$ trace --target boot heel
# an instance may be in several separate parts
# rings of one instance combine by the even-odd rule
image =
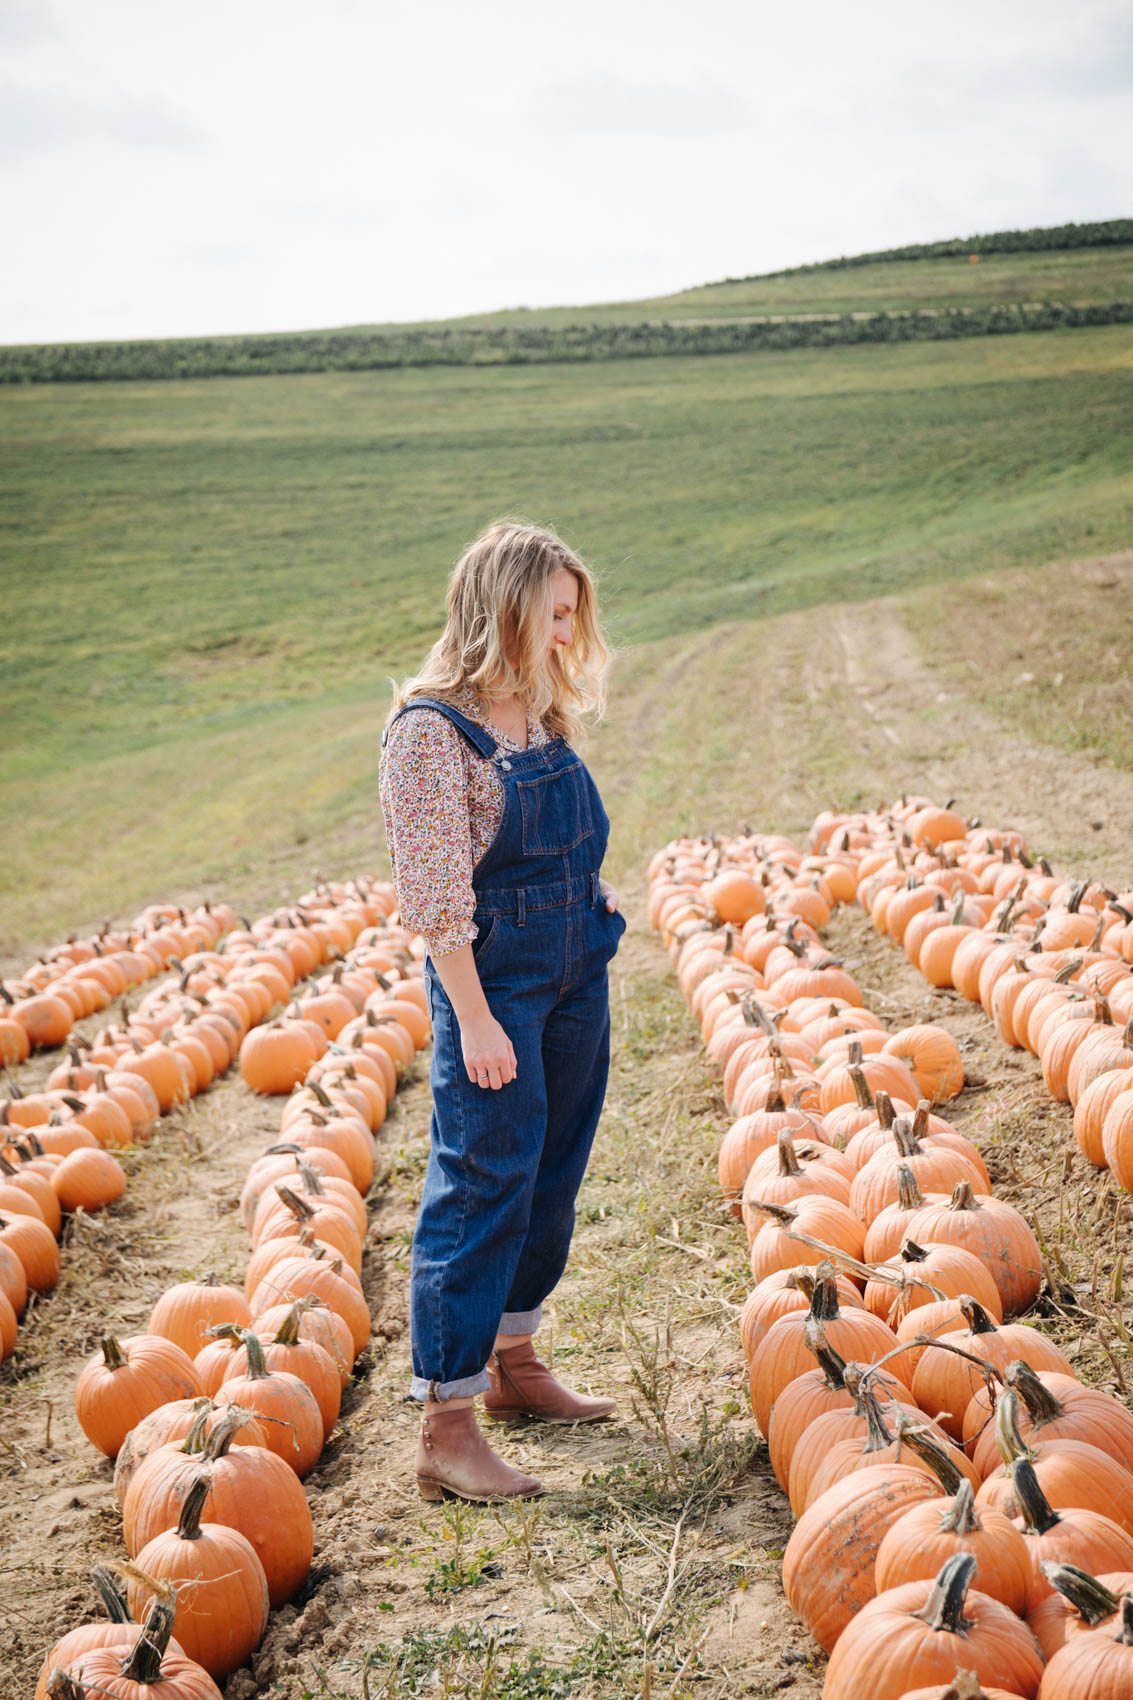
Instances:
[[[442,1502],[446,1497],[446,1491],[443,1484],[433,1479],[417,1475],[417,1483],[420,1495],[423,1500],[431,1502]]]

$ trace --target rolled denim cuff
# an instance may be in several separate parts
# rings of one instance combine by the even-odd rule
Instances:
[[[534,1334],[540,1325],[542,1314],[542,1305],[525,1312],[506,1312],[502,1315],[497,1330],[497,1334],[515,1335]]]
[[[471,1397],[487,1391],[492,1384],[485,1370],[475,1375],[445,1383],[436,1383],[414,1375],[410,1390],[410,1398],[421,1401],[432,1399],[438,1402],[444,1402],[454,1398]]]

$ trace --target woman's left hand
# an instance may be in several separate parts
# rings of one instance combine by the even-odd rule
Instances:
[[[618,892],[607,882],[599,878],[599,885],[607,912],[614,913],[619,907]]]

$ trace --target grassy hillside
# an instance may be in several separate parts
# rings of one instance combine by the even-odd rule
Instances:
[[[659,319],[689,322],[768,315],[867,313],[976,308],[999,303],[1054,301],[1101,303],[1133,298],[1133,245],[1063,251],[986,254],[974,265],[968,255],[927,258],[913,262],[889,260],[843,269],[816,268],[702,285],[667,295],[620,303],[507,310],[446,321],[453,325],[566,325],[580,322],[627,323]],[[388,324],[373,328],[392,330],[398,327]]]
[[[946,345],[495,372],[447,370],[168,385],[32,387],[0,395],[5,614],[0,659],[7,737],[0,766],[4,818],[18,824],[5,847],[1,952],[178,888],[253,884],[257,892],[315,861],[372,855],[377,843],[376,760],[388,676],[411,666],[437,628],[448,567],[463,542],[494,514],[513,511],[555,524],[599,566],[609,622],[621,646],[664,645],[714,627],[916,588],[941,603],[941,630],[965,615],[957,586],[969,576],[1121,547],[1133,519],[1133,334],[1121,329]],[[697,732],[689,726],[677,768],[695,761]],[[816,689],[824,658],[816,652],[800,688]]]

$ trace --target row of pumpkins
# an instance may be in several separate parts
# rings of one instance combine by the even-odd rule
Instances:
[[[238,921],[230,906],[205,903],[189,913],[174,905],[150,905],[127,927],[112,931],[109,925],[86,937],[72,936],[45,952],[16,979],[0,980],[0,1062],[10,1068],[26,1060],[33,1050],[58,1047],[66,1043],[76,1022],[102,1011],[134,987],[164,972],[172,963],[198,951],[213,950]]]
[[[313,1043],[303,1036],[309,1013],[318,1021],[330,1008],[336,1033],[342,1013],[341,961],[296,998],[295,985],[350,949],[362,927],[385,928],[396,898],[389,882],[355,881],[340,887],[338,901],[325,886],[296,906],[219,935],[230,913],[223,905],[203,910],[218,933],[218,945],[194,949],[179,962],[178,971],[152,987],[120,1024],[102,1030],[50,1073],[41,1091],[23,1093],[15,1082],[0,1107],[0,1362],[16,1348],[19,1322],[30,1294],[46,1294],[57,1284],[60,1268],[58,1244],[65,1216],[79,1209],[93,1214],[124,1194],[128,1177],[113,1152],[150,1138],[159,1119],[207,1088],[239,1056],[245,1074],[262,1026],[280,1005],[300,1051],[313,1056]],[[390,1019],[371,1009],[366,1022]],[[374,1003],[388,994],[375,982]]]
[[[115,1462],[115,1482],[130,1563],[115,1567],[126,1582],[124,1597],[105,1566],[96,1569],[96,1582],[111,1621],[73,1629],[46,1655],[36,1696],[144,1695],[165,1681],[172,1695],[216,1698],[218,1682],[249,1658],[266,1630],[270,1611],[293,1599],[304,1585],[313,1555],[314,1531],[302,1479],[317,1463],[357,1357],[370,1339],[371,1320],[360,1277],[368,1191],[374,1174],[374,1137],[401,1076],[430,1034],[420,943],[382,915],[376,926],[345,899],[328,917],[352,935],[333,980],[333,996],[350,1002],[349,1021],[324,987],[300,1003],[315,1053],[282,1109],[279,1140],[252,1163],[241,1193],[240,1210],[253,1242],[242,1290],[211,1275],[174,1286],[157,1300],[144,1334],[120,1340],[108,1336],[80,1374],[74,1394],[77,1418],[90,1441]],[[364,1007],[379,1001],[383,1019],[370,1024]]]
[[[850,974],[824,950],[819,932],[837,905],[865,897],[862,859],[883,847],[856,843],[853,821],[818,821],[808,855],[781,836],[673,840],[650,863],[650,924],[662,934],[735,1118],[719,1149],[720,1184],[747,1229],[754,1286],[739,1318],[753,1412],[797,1521],[782,1559],[786,1597],[829,1657],[823,1700],[1067,1700],[1133,1694],[1133,1414],[1114,1396],[1079,1384],[1063,1354],[1035,1328],[1012,1320],[1036,1300],[1042,1276],[1041,1250],[1025,1217],[993,1194],[980,1152],[938,1112],[963,1086],[962,1056],[950,1034],[931,1023],[888,1034]],[[909,814],[904,862],[921,856],[934,816],[923,799]],[[1023,849],[1013,835],[980,833],[994,858]],[[948,864],[959,855],[947,823]]]
[[[927,808],[921,800],[904,800],[883,815],[826,816],[811,834],[813,843],[833,843],[858,863],[860,901],[876,928],[902,943],[911,962],[936,986],[957,988],[969,1001],[980,1002],[1006,1045],[1030,1050],[1041,1062],[1044,1081],[1054,1099],[1072,1105],[1074,1136],[1091,1165],[1110,1169],[1122,1189],[1133,1188],[1133,891],[1117,892],[1099,882],[1061,880],[1029,855],[1019,834],[988,834],[929,808],[934,828],[927,837],[917,823]]]

